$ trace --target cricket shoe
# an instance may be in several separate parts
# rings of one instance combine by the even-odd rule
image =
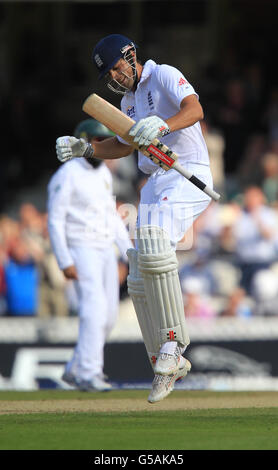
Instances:
[[[112,385],[104,380],[99,376],[95,376],[88,380],[83,380],[79,381],[77,386],[79,390],[87,392],[96,391],[102,391],[100,392],[108,391],[112,390]]]
[[[77,385],[77,380],[75,375],[69,372],[64,372],[64,373],[61,378],[64,382],[73,387],[76,387]]]
[[[160,374],[156,374],[153,381],[152,385],[152,389],[149,395],[148,399],[149,403],[154,403],[162,400],[168,396],[172,391],[174,387],[176,381],[184,378],[191,369],[191,363],[186,359],[182,356],[180,363],[181,367],[176,373],[165,376]]]
[[[180,349],[177,345],[173,354],[166,353],[164,352],[160,353],[154,366],[154,373],[167,376],[175,373],[181,368],[183,363],[182,359],[185,359],[181,355]]]

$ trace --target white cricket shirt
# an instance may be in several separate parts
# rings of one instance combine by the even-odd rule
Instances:
[[[128,232],[116,210],[115,198],[112,193],[112,176],[110,171],[104,163],[97,168],[93,168],[84,158],[77,158],[64,163],[54,174],[48,183],[48,229],[53,251],[61,269],[74,264],[70,252],[69,247],[89,245],[103,250],[115,242],[118,246],[122,256],[126,257],[126,250],[133,246],[128,236]]]
[[[174,67],[164,64],[160,65],[149,59],[144,65],[140,81],[135,92],[128,92],[122,99],[121,104],[121,108],[123,112],[136,121],[153,115],[157,115],[164,120],[176,114],[180,109],[181,101],[186,97],[193,94],[198,96],[191,84],[186,79],[180,71]],[[179,163],[188,162],[209,165],[209,157],[207,147],[201,129],[200,123],[196,122],[193,126],[177,131],[171,133],[160,139],[172,150],[179,155]],[[157,170],[158,166],[149,159],[139,152],[138,159],[138,166],[144,173],[149,174]],[[117,137],[121,142],[126,143],[123,139],[118,136]]]

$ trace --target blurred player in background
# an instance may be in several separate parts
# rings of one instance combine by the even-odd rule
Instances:
[[[141,191],[138,218],[137,247],[128,251],[130,266],[128,281],[129,292],[132,298],[144,341],[155,375],[148,400],[152,403],[162,400],[172,391],[176,380],[185,377],[191,366],[188,360],[182,356],[189,343],[189,337],[185,320],[176,253],[177,245],[191,226],[193,222],[207,207],[210,201],[208,196],[175,171],[164,171],[139,151],[138,167],[149,176]],[[104,78],[109,89],[116,93],[122,94],[121,107],[122,111],[137,122],[129,132],[139,146],[148,146],[155,138],[159,139],[179,156],[179,162],[207,185],[212,187],[212,179],[207,148],[201,129],[199,121],[203,119],[203,110],[196,92],[181,72],[172,66],[156,64],[153,60],[148,60],[143,66],[137,57],[137,47],[131,39],[119,34],[112,34],[99,41],[93,52],[93,61],[99,72],[99,78]],[[107,159],[124,157],[131,153],[132,148],[119,135],[91,146],[70,136],[57,138],[56,149],[58,159],[63,162],[74,157],[86,156]]]
[[[121,218],[116,211],[116,204],[112,192],[112,175],[103,160],[80,158],[69,162],[58,169],[51,179],[48,186],[48,225],[51,244],[60,268],[67,279],[74,281],[78,297],[79,329],[78,339],[72,359],[67,363],[62,379],[67,383],[83,391],[106,391],[111,389],[111,385],[106,380],[103,371],[105,342],[116,321],[119,307],[119,279],[116,243],[123,260],[127,263],[126,249],[133,247]],[[74,133],[77,139],[81,138],[90,143],[103,140],[113,135],[105,126],[93,119],[87,119],[79,124]]]

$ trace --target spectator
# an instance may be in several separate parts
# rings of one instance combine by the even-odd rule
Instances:
[[[233,226],[239,215],[241,210],[239,203],[231,202],[226,204],[222,204],[218,209],[218,222],[219,230],[217,238],[216,249],[216,255],[222,259],[228,260],[233,263],[235,250],[235,242],[233,234]]]
[[[262,163],[262,168],[263,174],[262,187],[263,191],[268,203],[272,205],[277,205],[278,199],[278,154],[272,152],[268,152],[263,156]]]
[[[217,242],[217,238],[219,234],[221,229],[220,216],[220,212],[221,208],[220,204],[211,203],[207,208],[195,221],[193,227],[193,247],[196,252],[198,256],[204,256],[209,257],[213,255],[217,251],[218,247]]]
[[[22,230],[26,231],[29,233],[36,234],[36,233],[40,234],[41,232],[42,226],[41,215],[34,205],[28,202],[21,204],[19,211],[19,218]]]
[[[244,289],[238,287],[228,296],[226,305],[224,309],[220,314],[220,316],[243,317],[249,317],[253,314],[249,299],[246,297],[246,293]]]
[[[216,313],[210,304],[209,297],[203,294],[202,293],[202,283],[196,278],[189,278],[185,279],[181,285],[183,293],[184,305],[184,309],[186,317],[203,318],[210,318],[215,317]]]
[[[241,286],[246,290],[247,294],[251,294],[251,284],[254,274],[261,269],[268,269],[277,258],[277,238],[278,232],[276,211],[266,205],[264,194],[260,188],[256,186],[250,186],[245,190],[242,210],[234,224],[233,231],[235,239],[235,247],[236,261],[241,271],[242,278],[240,282]]]
[[[37,314],[38,306],[39,276],[38,270],[34,261],[29,252],[26,244],[23,239],[19,238],[11,244],[9,252],[9,258],[4,267],[6,286],[6,292],[7,310],[9,315],[20,316],[32,316]]]
[[[256,315],[262,315],[266,316],[273,315],[277,315],[278,291],[278,273],[273,269],[268,269],[266,270],[261,270],[254,275],[252,282],[252,294],[255,302],[254,313]]]
[[[44,220],[43,216],[36,208],[33,204],[29,203],[24,203],[20,206],[19,213],[19,223],[21,234],[26,242],[31,253],[34,258],[38,263],[43,260],[45,249],[45,237],[43,233],[44,231]]]
[[[11,218],[6,215],[2,215],[0,219],[0,227],[1,239],[2,247],[7,256],[10,246],[13,242],[16,239],[20,237],[20,230],[18,221],[15,220]]]
[[[233,224],[237,218],[240,211],[240,207],[237,203],[232,202],[225,204],[210,204],[206,210],[194,223],[194,247],[197,255],[202,257],[205,256],[208,258],[217,257],[221,256],[229,259],[234,255],[234,247],[235,243],[234,238],[231,232]]]
[[[209,266],[209,260],[204,256],[195,256],[191,262],[186,262],[182,267],[179,272],[181,283],[184,287],[184,289],[187,288],[187,285],[197,286],[198,285],[203,294],[208,295],[212,295],[215,291],[215,280]]]
[[[40,245],[43,250],[43,255],[38,264],[40,275],[40,292],[38,315],[43,318],[52,317],[66,317],[70,312],[69,298],[68,300],[66,291],[72,281],[66,281],[66,280],[58,265],[56,258],[52,250],[47,227],[48,219],[47,214],[41,215],[42,224],[40,237],[41,235]]]

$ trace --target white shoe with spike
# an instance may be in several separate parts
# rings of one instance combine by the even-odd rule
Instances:
[[[183,363],[182,359],[185,359],[181,355],[181,351],[179,347],[177,346],[173,352],[172,354],[165,352],[161,352],[158,357],[155,366],[154,365],[154,370],[155,374],[166,375],[174,374],[175,373],[181,368]]]
[[[152,389],[149,395],[148,400],[151,404],[162,400],[170,394],[174,388],[175,382],[180,379],[184,378],[191,369],[191,363],[181,355],[180,363],[180,367],[174,374],[166,375],[156,374],[153,381],[152,385]]]

